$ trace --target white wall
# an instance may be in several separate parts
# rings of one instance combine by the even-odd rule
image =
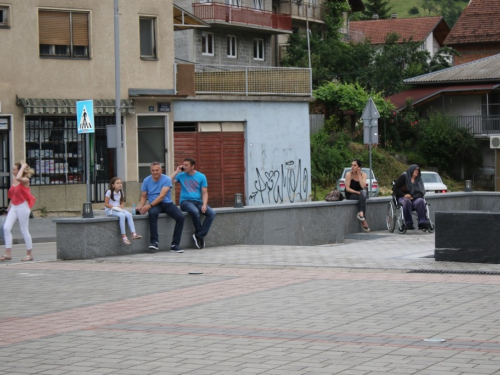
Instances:
[[[308,102],[265,102],[197,101],[183,101],[174,103],[174,121],[207,122],[245,122],[245,185],[247,205],[287,203],[309,201],[311,192],[311,171]]]

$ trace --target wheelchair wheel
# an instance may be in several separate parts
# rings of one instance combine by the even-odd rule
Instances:
[[[396,224],[397,230],[399,234],[405,234],[407,231],[407,229],[404,222],[402,211],[402,209],[401,208],[398,212]]]
[[[386,222],[387,228],[391,233],[394,232],[396,223],[396,212],[394,206],[391,201],[390,203],[389,201],[387,208],[386,218]]]
[[[429,222],[429,226],[427,230],[429,233],[433,233],[435,231],[435,227],[433,222],[430,219]]]

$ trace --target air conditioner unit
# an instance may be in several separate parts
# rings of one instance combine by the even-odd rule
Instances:
[[[490,148],[493,149],[500,149],[500,136],[491,136],[490,139]]]

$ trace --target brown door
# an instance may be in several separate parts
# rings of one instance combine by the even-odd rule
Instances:
[[[210,207],[230,207],[234,205],[234,197],[236,193],[241,193],[245,197],[244,184],[244,132],[174,132],[174,158],[176,167],[181,164],[186,157],[191,157],[195,159],[197,164],[197,170],[205,174],[208,182],[209,200]],[[180,186],[176,190],[176,202],[179,203],[180,190]]]

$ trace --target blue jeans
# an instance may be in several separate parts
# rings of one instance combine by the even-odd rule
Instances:
[[[412,210],[416,210],[418,218],[418,224],[429,224],[426,216],[426,210],[425,203],[424,199],[420,198],[414,199],[413,201],[409,199],[402,197],[398,197],[398,201],[402,206],[405,220],[405,224],[413,224]]]
[[[216,214],[207,204],[207,209],[205,213],[204,212],[205,218],[203,224],[201,224],[200,217],[203,204],[201,201],[189,200],[182,201],[180,206],[182,211],[188,212],[191,216],[196,236],[203,238],[207,235],[216,215]]]
[[[150,234],[150,243],[157,242],[159,238],[158,233],[158,217],[160,213],[165,213],[176,221],[173,235],[171,245],[179,245],[181,240],[182,233],[184,224],[184,215],[177,206],[173,203],[167,203],[161,202],[161,203],[151,208],[148,212],[149,216]]]
[[[133,221],[133,218],[131,213],[127,211],[120,212],[118,211],[110,210],[107,214],[107,216],[111,216],[118,217],[119,219],[119,223],[121,234],[126,234],[125,225],[125,219],[127,219],[128,225],[131,233],[135,233],[135,229]]]

